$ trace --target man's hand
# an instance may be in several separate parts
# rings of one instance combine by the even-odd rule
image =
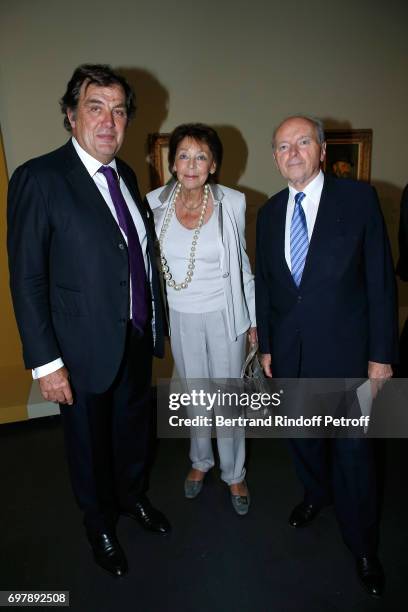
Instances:
[[[63,404],[73,405],[73,398],[71,388],[69,382],[69,376],[67,368],[63,367],[38,379],[42,395],[45,400]]]
[[[260,362],[264,372],[265,376],[269,378],[272,378],[271,359],[271,354],[260,354]]]
[[[371,388],[373,400],[375,398],[382,387],[392,376],[393,374],[392,368],[390,364],[385,364],[369,361],[368,366],[368,376],[371,382]]]
[[[250,327],[249,331],[248,332],[248,340],[251,346],[257,344],[258,339],[257,336],[257,328],[255,327]]]

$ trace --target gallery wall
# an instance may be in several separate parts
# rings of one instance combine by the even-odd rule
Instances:
[[[169,131],[180,122],[199,120],[217,126],[225,146],[225,162],[221,178],[224,183],[242,190],[247,194],[247,230],[249,250],[253,256],[256,210],[269,195],[284,185],[273,164],[270,143],[273,126],[289,113],[314,114],[324,119],[326,127],[369,128],[373,129],[372,183],[377,187],[396,256],[396,240],[400,197],[403,186],[408,182],[407,126],[408,75],[408,3],[404,0],[335,0],[286,3],[275,0],[223,0],[162,2],[155,0],[78,1],[40,0],[0,0],[0,119],[9,173],[25,160],[59,146],[67,137],[57,103],[74,68],[82,62],[106,62],[123,71],[138,93],[138,114],[130,128],[122,156],[137,170],[142,193],[149,189],[146,142],[148,133]],[[400,288],[401,318],[408,312],[408,291]]]

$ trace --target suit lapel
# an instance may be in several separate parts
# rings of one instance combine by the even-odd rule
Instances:
[[[92,210],[94,216],[109,233],[111,236],[113,231],[119,240],[122,240],[122,234],[103,197],[76,152],[71,142],[67,143],[67,179],[76,194],[76,200],[80,202],[82,207]]]
[[[68,169],[67,178],[77,195],[78,200],[82,202],[82,205],[91,208],[94,214],[101,224],[111,236],[113,231],[118,239],[122,240],[123,237],[119,227],[104,199],[76,152],[70,140],[66,145],[67,165]],[[128,189],[143,220],[147,234],[150,240],[151,233],[148,219],[149,213],[146,207],[142,204],[137,185],[120,159],[117,159],[117,164],[118,170]]]
[[[116,162],[119,173],[131,195],[140,214],[145,221],[148,212],[146,208],[143,204],[141,198],[138,187],[134,180],[132,176],[128,171],[126,165],[123,164],[120,159],[116,158]]]
[[[131,195],[143,221],[147,235],[149,244],[152,239],[152,232],[153,222],[152,213],[148,205],[143,202],[141,198],[137,183],[134,178],[133,174],[129,172],[127,167],[120,159],[116,159],[117,166],[119,173]]]
[[[324,183],[314,228],[308,251],[301,283],[300,287],[304,287],[309,282],[319,275],[320,271],[321,258],[326,254],[330,253],[332,243],[336,236],[340,234],[341,230],[341,225],[340,204],[336,197],[333,185],[329,178],[325,177]]]
[[[156,237],[153,218],[153,214],[148,205],[143,202],[142,201],[136,180],[133,173],[129,171],[128,167],[121,160],[117,158],[116,161],[119,173],[131,195],[143,221],[145,228],[147,239],[147,246],[151,261],[154,261],[156,257],[155,244]]]
[[[282,272],[282,280],[296,290],[296,286],[285,258],[285,236],[286,222],[287,206],[289,195],[289,190],[285,189],[277,196],[277,200],[274,207],[274,214],[272,218],[272,226],[271,228],[273,239],[271,239],[271,246],[273,250],[272,256],[277,263],[277,268]]]

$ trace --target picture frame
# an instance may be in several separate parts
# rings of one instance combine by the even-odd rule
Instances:
[[[370,182],[371,172],[372,134],[372,129],[325,129],[326,141],[326,155],[323,165],[323,169],[327,174],[335,176],[339,178],[350,178],[363,181]]]
[[[150,170],[150,176],[152,189],[165,185],[171,177],[171,175],[168,169],[168,158],[169,140],[170,134],[166,133],[154,133],[148,135],[148,158]]]

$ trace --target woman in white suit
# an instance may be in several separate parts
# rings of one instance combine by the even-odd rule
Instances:
[[[239,192],[215,183],[215,178],[222,162],[223,148],[216,131],[205,124],[182,124],[171,133],[169,144],[169,168],[174,178],[165,186],[148,193],[147,198],[153,212],[160,246],[162,271],[166,286],[169,311],[171,348],[178,373],[181,378],[239,378],[245,356],[247,332],[251,343],[256,343],[254,281],[245,247],[245,196]],[[242,429],[235,429],[229,437],[217,436],[217,441],[222,479],[229,485],[233,507],[238,514],[247,514],[249,505],[249,494],[245,480],[245,440]],[[184,483],[185,497],[192,499],[200,493],[206,472],[214,466],[211,438],[193,435],[191,439],[190,456],[192,466]]]

